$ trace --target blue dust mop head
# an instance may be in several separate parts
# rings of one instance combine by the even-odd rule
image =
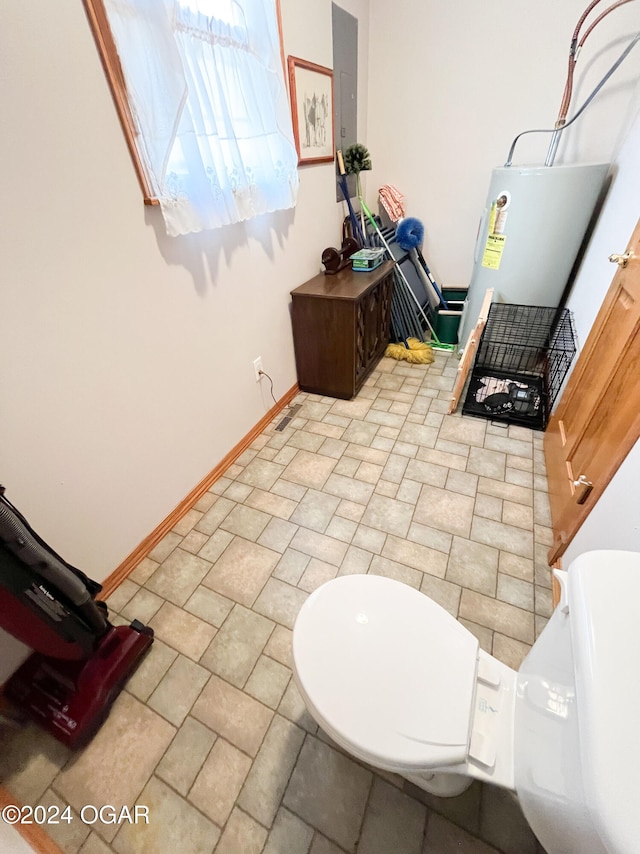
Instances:
[[[413,252],[418,255],[419,262],[434,290],[445,310],[449,308],[448,304],[444,297],[427,265],[420,248],[424,237],[424,227],[421,221],[416,218],[408,217],[398,223],[396,231],[396,240],[400,247],[405,251]]]
[[[421,245],[424,237],[424,227],[421,221],[416,218],[408,217],[403,219],[398,223],[396,233],[396,241],[403,250],[408,251]]]

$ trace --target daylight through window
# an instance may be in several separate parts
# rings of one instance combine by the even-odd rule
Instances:
[[[297,161],[281,59],[276,0],[101,0],[121,73],[137,153],[141,160],[149,194],[159,200],[169,235],[185,234],[245,220],[260,214],[295,206],[298,186]],[[90,14],[97,11],[98,0],[86,0]]]

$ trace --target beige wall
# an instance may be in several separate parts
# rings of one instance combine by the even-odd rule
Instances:
[[[385,183],[393,183],[406,195],[407,213],[422,220],[426,229],[425,255],[437,279],[444,284],[468,284],[477,229],[492,169],[504,164],[512,139],[523,129],[553,127],[562,95],[571,35],[587,0],[492,0],[483,3],[476,0],[405,0],[393,6],[384,0],[371,0],[370,27],[371,46],[368,143],[374,167],[369,185],[374,191]],[[640,44],[574,127],[568,129],[556,162],[609,162],[627,133],[640,100],[636,85],[640,72]],[[630,3],[609,15],[590,36],[579,59],[575,103],[580,105],[629,42],[628,34],[638,31],[637,3]],[[538,136],[526,138],[518,147],[516,163],[544,162],[549,138]]]
[[[145,209],[80,0],[33,4],[7,0],[0,10],[1,51],[3,200],[0,233],[2,272],[0,329],[5,357],[0,368],[0,475],[11,499],[61,554],[99,580],[105,578],[262,417],[272,404],[267,380],[256,385],[251,360],[260,355],[278,398],[296,382],[289,312],[289,291],[318,271],[322,249],[337,242],[343,208],[336,204],[332,164],[303,168],[297,209],[262,217],[248,223],[178,239],[166,237],[158,209]],[[286,51],[331,67],[332,63],[330,0],[302,4],[282,0]],[[347,11],[366,16],[366,0],[349,0]]]

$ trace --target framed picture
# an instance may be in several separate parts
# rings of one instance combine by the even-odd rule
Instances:
[[[300,165],[329,162],[334,160],[333,97],[333,70],[295,57],[288,56],[288,67],[294,136]]]

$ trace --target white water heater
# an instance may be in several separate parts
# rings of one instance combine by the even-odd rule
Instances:
[[[493,300],[517,304],[554,307],[558,306],[603,186],[609,168],[608,164],[549,166],[512,166],[493,169],[486,203],[480,223],[474,256],[474,266],[458,338],[461,349],[465,345],[470,332],[476,324],[486,290],[494,288]]]

